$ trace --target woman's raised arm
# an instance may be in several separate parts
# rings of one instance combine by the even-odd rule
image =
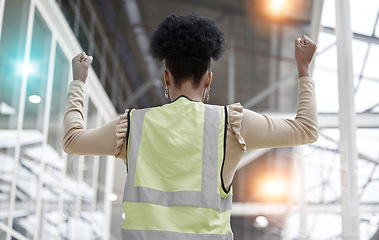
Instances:
[[[84,53],[81,53],[72,59],[73,75],[73,80],[70,84],[67,97],[66,113],[64,117],[64,125],[63,150],[67,153],[71,154],[86,155],[112,155],[115,153],[116,145],[116,136],[115,131],[120,120],[118,118],[97,129],[85,129],[84,124],[83,105],[85,94],[84,86],[88,75],[88,69],[92,61],[92,57],[88,56]]]

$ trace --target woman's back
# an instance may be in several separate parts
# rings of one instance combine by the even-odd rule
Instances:
[[[293,146],[310,143],[316,141],[318,132],[316,105],[313,80],[309,76],[308,67],[316,47],[312,41],[304,36],[295,41],[295,54],[299,75],[299,86],[298,109],[295,119],[271,118],[243,108],[239,103],[223,107],[202,104],[205,99],[209,99],[212,80],[211,61],[220,58],[224,50],[224,37],[214,20],[201,17],[193,13],[185,15],[169,15],[158,27],[151,37],[151,54],[159,60],[165,60],[164,80],[165,86],[164,95],[174,101],[164,106],[148,109],[127,111],[118,118],[98,129],[86,130],[83,123],[83,113],[84,85],[92,58],[82,53],[73,59],[73,70],[74,80],[70,85],[67,100],[67,109],[64,121],[64,150],[69,153],[91,155],[114,155],[121,158],[127,163],[129,170],[124,196],[125,222],[123,226],[124,235],[131,239],[233,239],[230,227],[231,188],[233,178],[240,160],[245,152],[256,148]]]
[[[221,169],[223,164],[225,151],[225,107],[206,105],[201,102],[192,101],[183,96],[170,103],[162,106],[149,109],[133,110],[129,112],[129,133],[127,137],[128,175],[125,186],[123,204],[126,217],[122,229],[127,239],[146,239],[141,237],[147,235],[152,239],[156,233],[164,239],[179,239],[177,234],[184,234],[191,235],[191,239],[233,239],[229,222],[232,198],[231,192],[225,192],[221,178]]]

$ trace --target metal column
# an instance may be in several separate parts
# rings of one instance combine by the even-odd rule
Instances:
[[[56,37],[55,33],[52,33],[50,49],[48,76],[46,92],[43,126],[42,153],[40,163],[40,169],[39,173],[38,180],[36,207],[36,220],[34,228],[34,234],[33,239],[37,240],[42,238],[42,233],[40,237],[41,230],[41,226],[43,221],[42,218],[43,214],[42,212],[44,180],[45,173],[45,167],[46,157],[42,154],[45,152],[48,145],[47,141],[48,137],[49,125],[52,95],[53,83],[55,63],[56,51],[57,42],[56,41]]]
[[[341,161],[341,195],[342,229],[342,238],[345,240],[359,240],[359,208],[357,186],[356,162],[358,157],[356,143],[356,121],[354,99],[353,66],[352,57],[352,35],[350,20],[350,5],[349,1],[343,0],[335,0],[336,18],[336,30],[337,46],[338,68],[339,90],[339,110],[340,146],[339,146]]]
[[[21,135],[23,127],[24,114],[25,106],[26,95],[28,76],[28,74],[25,70],[22,74],[22,79],[20,91],[20,96],[18,113],[17,120],[17,136],[15,145],[14,162],[14,167],[12,179],[10,199],[9,215],[8,220],[8,228],[13,229],[14,212],[17,187],[17,182],[18,176],[21,147]],[[35,4],[35,0],[30,1],[29,9],[27,25],[26,42],[25,46],[24,61],[24,66],[28,65],[30,61],[30,55],[31,49],[33,28],[34,24]],[[12,236],[10,231],[7,232],[6,240],[11,240]]]
[[[311,26],[310,37],[316,44],[318,43],[320,28],[321,30],[321,23],[322,13],[324,2],[324,0],[314,0],[312,6],[312,11]],[[310,66],[310,73],[312,77],[312,75],[314,66],[315,58],[311,61]]]
[[[295,171],[299,174],[298,178],[299,190],[299,228],[298,239],[300,240],[304,240],[308,238],[308,233],[307,229],[308,225],[307,220],[307,211],[306,213],[307,205],[306,199],[305,178],[305,170],[303,161],[304,159],[303,152],[303,148],[301,147],[296,147],[294,151],[296,155],[295,160],[295,167],[297,171]]]
[[[236,77],[235,70],[235,49],[234,28],[234,18],[231,14],[230,19],[230,25],[229,25],[231,33],[229,37],[228,54],[228,104],[231,104],[235,102],[235,81]]]
[[[1,41],[2,26],[4,14],[5,0],[0,0],[0,43]]]
[[[281,52],[280,33],[279,34],[280,28],[281,27],[274,23],[270,25],[270,54],[280,56]],[[268,73],[268,86],[272,86],[274,84],[279,80],[280,72],[280,59],[272,57],[271,57],[268,62],[270,71]],[[270,94],[268,97],[268,105],[269,109],[275,109],[277,106],[278,102],[278,98],[280,87],[278,87],[278,88],[274,90],[274,94]]]
[[[114,157],[108,156],[106,161],[106,174],[104,196],[104,215],[105,219],[104,230],[103,238],[101,239],[106,240],[111,239],[111,226],[112,206],[112,201],[108,199],[110,198],[108,197],[113,191],[113,175],[115,171],[115,161],[116,159]]]

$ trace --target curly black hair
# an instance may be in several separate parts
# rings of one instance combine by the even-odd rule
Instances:
[[[158,27],[153,33],[150,40],[150,52],[154,58],[161,60],[165,60],[166,64],[166,68],[170,71],[173,76],[175,83],[179,88],[183,82],[189,79],[194,79],[193,86],[198,87],[202,77],[210,67],[211,58],[215,61],[219,59],[225,50],[224,43],[224,35],[218,26],[215,20],[197,15],[196,13],[193,12],[182,15],[172,14],[167,17],[160,23]]]

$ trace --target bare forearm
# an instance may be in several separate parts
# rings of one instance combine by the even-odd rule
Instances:
[[[309,65],[307,64],[297,64],[297,67],[299,78],[306,77],[310,77],[309,69]]]

